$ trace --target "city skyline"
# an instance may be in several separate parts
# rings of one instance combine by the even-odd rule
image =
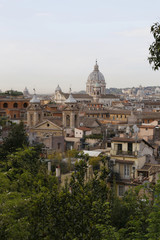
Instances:
[[[150,30],[152,24],[159,21],[159,13],[160,3],[157,1],[139,1],[129,2],[125,0],[108,2],[103,0],[99,2],[89,0],[76,2],[72,0],[67,1],[63,0],[60,2],[48,0],[22,1],[14,0],[0,0],[0,74],[1,83],[0,88],[3,91],[10,89],[23,90],[26,85],[30,92],[35,88],[37,93],[53,93],[58,83],[64,92],[68,92],[70,86],[73,91],[85,90],[88,76],[93,70],[97,58],[99,69],[103,74],[105,78],[107,88],[115,87],[119,88],[145,86],[159,86],[160,72],[153,70],[147,59],[149,55],[148,49],[153,40]]]

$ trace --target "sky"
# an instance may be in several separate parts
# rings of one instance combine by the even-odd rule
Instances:
[[[119,88],[145,86],[160,86],[160,71],[153,71],[147,60],[149,53],[149,46],[154,40],[150,31],[151,26],[156,22],[160,22],[160,0],[136,0],[132,1],[126,0],[43,0],[0,0],[0,90],[5,91],[10,89],[23,91],[26,85],[31,94],[34,87],[37,93],[53,93],[58,83],[64,92],[68,92],[70,87],[74,91],[85,90],[86,83],[88,76],[93,70],[97,58],[99,69],[105,77],[107,88],[115,87]]]

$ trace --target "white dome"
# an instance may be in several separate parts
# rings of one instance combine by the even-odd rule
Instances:
[[[94,88],[99,87],[100,89],[100,95],[102,94],[106,94],[106,86],[105,79],[103,75],[99,70],[99,65],[98,67],[97,62],[96,60],[96,64],[95,64],[93,72],[89,74],[86,85],[86,93],[92,96],[94,96]]]
[[[30,103],[40,103],[40,100],[41,99],[37,98],[36,94],[34,94],[32,100],[31,98]]]
[[[160,93],[160,88],[158,86],[155,90],[155,93],[158,94]]]
[[[59,85],[58,85],[56,89],[54,90],[56,91],[60,91],[61,93],[61,89]]]
[[[105,84],[105,79],[103,75],[99,70],[99,68],[97,64],[97,61],[96,64],[94,67],[94,71],[91,73],[90,74],[88,77],[87,83],[95,85],[93,84],[96,84],[96,82],[103,84]]]

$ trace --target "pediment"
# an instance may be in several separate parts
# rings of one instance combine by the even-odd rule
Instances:
[[[38,124],[34,127],[34,129],[39,130],[43,129],[44,131],[44,129],[53,130],[62,130],[62,128],[53,122],[49,120],[46,120]]]

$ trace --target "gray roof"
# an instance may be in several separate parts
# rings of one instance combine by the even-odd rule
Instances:
[[[38,96],[35,94],[34,93],[32,100],[31,98],[30,103],[40,103],[40,99],[36,97]]]
[[[76,103],[77,101],[72,95],[71,93],[65,102],[66,103]]]
[[[95,123],[97,126],[101,126],[101,124],[98,120],[98,119],[95,118],[81,117],[80,116],[79,121],[80,125],[83,124],[83,126],[91,128],[94,127]]]
[[[82,98],[83,100],[83,98],[86,99],[87,98],[88,99],[92,99],[92,97],[90,95],[86,94],[80,94],[76,93],[78,94],[74,93],[76,94],[72,93],[72,96],[76,99]],[[69,94],[67,93],[62,93],[66,99],[67,98],[69,97]]]

